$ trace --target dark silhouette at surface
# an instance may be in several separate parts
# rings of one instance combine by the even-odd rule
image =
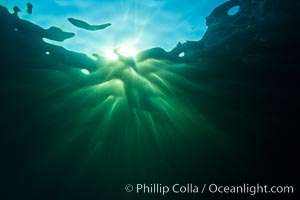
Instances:
[[[68,18],[68,21],[73,25],[79,28],[91,31],[96,31],[104,29],[110,26],[112,25],[109,23],[104,24],[100,25],[91,25],[84,21],[73,18]]]
[[[14,13],[12,14],[16,15],[21,11],[19,7],[15,6],[13,8]]]
[[[24,34],[32,34],[33,37],[46,38],[52,40],[59,41],[63,41],[70,38],[74,37],[75,35],[74,33],[66,32],[63,31],[59,28],[55,27],[51,27],[47,29],[44,29],[28,21],[20,19],[16,13],[20,11],[17,7],[14,7],[15,12],[14,14],[10,14],[7,9],[1,6],[0,7],[0,14],[6,26],[6,30],[16,30],[23,33]]]
[[[27,12],[28,14],[32,14],[33,7],[34,6],[30,3],[25,4],[27,5]]]

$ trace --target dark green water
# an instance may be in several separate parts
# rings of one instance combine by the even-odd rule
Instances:
[[[43,43],[43,37],[59,40],[72,36],[55,29],[48,31],[8,13],[4,7],[0,7],[1,73],[1,172],[3,193],[9,199],[198,199],[215,199],[232,198],[228,195],[220,196],[207,193],[199,195],[190,194],[162,196],[153,194],[147,195],[125,192],[124,188],[126,184],[144,183],[148,184],[159,183],[167,185],[192,183],[196,185],[215,183],[229,185],[248,184],[294,185],[298,174],[297,157],[297,146],[299,99],[299,62],[294,47],[299,44],[294,26],[298,19],[295,15],[296,7],[275,1],[264,1],[263,8],[257,6],[251,1],[241,1],[245,9],[242,14],[230,17],[221,15],[217,9],[207,21],[208,29],[202,40],[179,45],[169,52],[156,48],[141,52],[134,58],[119,57],[117,61],[110,61],[100,57],[95,62],[83,54],[67,51],[61,47]],[[82,69],[89,69],[90,75],[82,74]],[[284,198],[295,198],[292,194]],[[185,53],[183,57],[178,56],[181,52]]]

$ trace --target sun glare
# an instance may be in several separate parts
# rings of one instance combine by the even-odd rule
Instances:
[[[127,44],[123,44],[121,45],[117,48],[119,53],[120,53],[120,55],[127,57],[134,57],[137,53],[137,49],[135,49],[133,45]]]
[[[105,55],[105,57],[109,60],[113,61],[118,60],[118,55],[115,54],[113,49],[112,49],[108,51],[107,51]]]
[[[119,56],[119,55],[127,57],[135,57],[138,52],[138,51],[134,46],[134,45],[129,43],[125,43],[120,45],[114,49],[110,49],[110,50],[106,52],[105,57],[109,60],[118,60]]]

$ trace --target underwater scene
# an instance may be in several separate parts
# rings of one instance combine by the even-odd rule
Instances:
[[[0,0],[0,66],[1,116],[0,153],[1,157],[0,178],[0,199],[82,200],[191,199],[296,199],[295,194],[299,165],[298,141],[299,127],[299,47],[300,1],[262,0],[140,0],[112,0],[108,1],[84,0],[56,0],[48,1]]]

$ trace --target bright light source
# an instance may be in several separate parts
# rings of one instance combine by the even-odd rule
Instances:
[[[89,75],[91,73],[86,69],[81,69],[81,72],[86,75]]]
[[[106,52],[105,57],[109,60],[113,61],[114,60],[118,60],[118,55],[115,54],[113,50],[108,51]]]
[[[135,49],[133,45],[127,44],[123,44],[121,45],[117,48],[119,53],[120,53],[120,55],[128,57],[132,57],[136,55],[137,54],[137,50]]]
[[[135,45],[128,43],[124,43],[126,44],[121,44],[121,45],[114,49],[112,49],[106,52],[105,57],[109,60],[118,60],[119,57],[117,56],[119,55],[127,57],[134,57],[138,52],[138,50],[133,46]]]
[[[47,55],[49,55],[51,53],[48,51],[44,53]]]

